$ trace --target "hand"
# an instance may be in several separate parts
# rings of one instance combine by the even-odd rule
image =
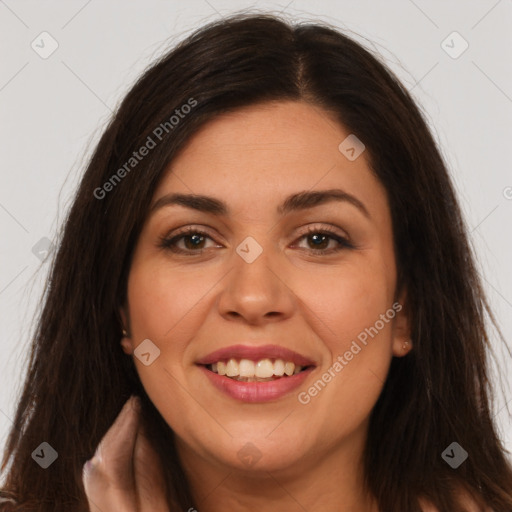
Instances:
[[[93,458],[83,466],[83,482],[90,512],[169,512],[165,496],[165,484],[162,467],[158,456],[143,433],[140,417],[140,403],[133,395],[124,405],[116,420],[100,442]]]

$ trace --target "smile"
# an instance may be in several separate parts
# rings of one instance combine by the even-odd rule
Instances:
[[[219,361],[207,366],[209,370],[219,375],[227,377],[238,381],[249,382],[266,382],[275,380],[285,376],[289,377],[302,371],[303,367],[292,362],[279,359],[272,360],[268,358],[261,359],[255,362],[249,359],[239,359],[231,358],[226,361]]]
[[[218,390],[232,398],[244,402],[263,402],[274,401],[283,397],[299,387],[309,375],[317,366],[314,361],[294,351],[278,345],[232,345],[215,351],[199,359],[196,363],[210,383]]]

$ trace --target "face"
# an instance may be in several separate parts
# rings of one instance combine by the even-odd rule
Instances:
[[[338,147],[351,134],[324,111],[301,102],[281,102],[249,107],[221,116],[204,126],[172,162],[154,195],[152,207],[138,241],[129,275],[127,304],[122,314],[129,327],[129,337],[122,340],[127,354],[137,348],[148,355],[133,360],[149,398],[175,432],[182,455],[193,454],[214,465],[244,470],[255,468],[274,471],[313,465],[328,454],[347,453],[363,446],[370,413],[382,389],[392,357],[405,355],[404,341],[409,334],[402,299],[395,300],[396,270],[391,219],[385,189],[371,172],[364,152],[354,160]],[[215,201],[172,201],[172,194],[207,196]],[[254,373],[264,380],[254,382]]]

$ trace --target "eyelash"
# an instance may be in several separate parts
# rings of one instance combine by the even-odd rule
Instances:
[[[159,247],[172,252],[189,256],[196,256],[201,254],[208,249],[188,250],[180,249],[176,247],[177,242],[183,238],[194,235],[198,235],[212,239],[210,235],[204,231],[189,226],[187,229],[182,231],[171,237],[163,236],[159,238]],[[325,235],[339,243],[339,247],[328,249],[304,249],[310,254],[323,256],[338,252],[344,249],[354,249],[355,247],[348,239],[341,236],[331,229],[325,227],[320,229],[313,226],[307,229],[307,231],[300,235],[299,240],[307,237],[312,234],[316,234]]]

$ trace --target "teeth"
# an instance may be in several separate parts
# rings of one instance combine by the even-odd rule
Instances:
[[[255,374],[255,365],[253,361],[245,359],[242,359],[239,364],[239,376],[242,377],[253,377]],[[261,375],[257,375],[257,371],[256,373],[257,377]]]
[[[231,377],[238,376],[239,374],[239,366],[238,362],[234,359],[229,359],[226,365],[226,376]]]
[[[239,360],[232,358],[226,361],[220,361],[212,364],[210,368],[213,372],[233,378],[242,381],[271,381],[276,377],[291,376],[302,371],[303,367],[288,361],[286,362],[281,359],[272,360],[268,358],[263,359],[256,362],[246,359]]]
[[[294,363],[288,362],[286,362],[284,367],[284,371],[286,375],[291,376],[293,373],[295,369],[295,367]]]
[[[279,359],[277,359],[274,363],[274,375],[279,376],[283,376],[284,374],[285,365],[283,360]]]
[[[267,378],[272,377],[274,368],[273,369],[273,364],[271,360],[269,359],[264,359],[257,362],[255,370],[255,376],[258,377],[263,378]]]

